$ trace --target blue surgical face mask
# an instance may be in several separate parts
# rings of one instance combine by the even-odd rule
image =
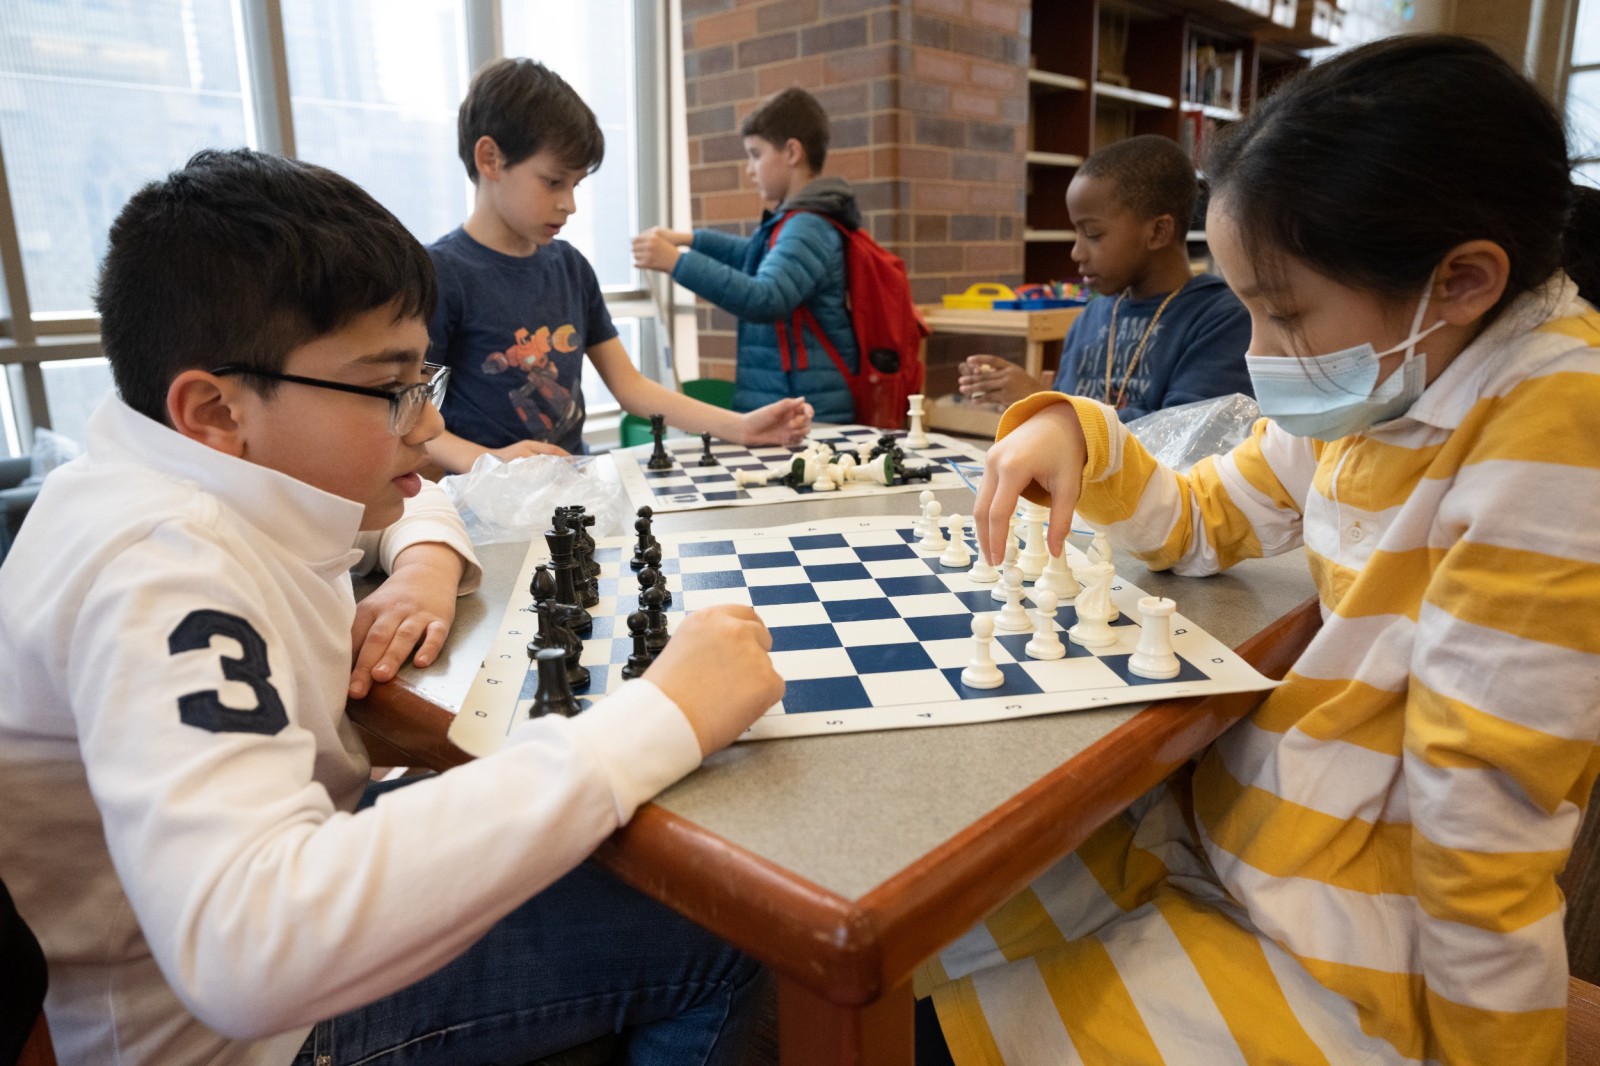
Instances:
[[[1426,383],[1426,360],[1415,350],[1418,342],[1444,325],[1443,319],[1426,329],[1419,329],[1427,308],[1433,280],[1432,275],[1420,299],[1408,338],[1380,354],[1370,343],[1307,359],[1284,356],[1246,356],[1247,368],[1261,412],[1290,434],[1328,441],[1340,439],[1405,414],[1421,394]],[[1376,387],[1382,357],[1404,349],[1402,365]]]

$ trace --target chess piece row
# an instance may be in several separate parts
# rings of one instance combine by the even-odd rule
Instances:
[[[1055,629],[1056,596],[1048,590],[1035,590],[1034,610],[1023,613],[1023,625],[1001,623],[1005,614],[978,613],[973,616],[971,630],[974,646],[973,656],[959,676],[962,686],[978,689],[1001,688],[1005,682],[1004,673],[994,659],[992,643],[997,629],[1029,628],[1034,634],[1023,649],[1028,658],[1048,661],[1062,658],[1067,652]],[[1139,642],[1128,663],[1129,672],[1149,679],[1169,679],[1178,675],[1182,666],[1172,647],[1170,619],[1175,610],[1174,600],[1160,597],[1142,597],[1138,603],[1142,621]],[[1084,618],[1080,605],[1080,620],[1067,632],[1071,641],[1089,646],[1100,638],[1099,629],[1105,628],[1106,644],[1116,643],[1102,617]]]

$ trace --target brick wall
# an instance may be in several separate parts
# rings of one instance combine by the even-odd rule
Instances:
[[[1022,282],[1030,4],[1025,0],[682,0],[691,208],[695,225],[748,234],[759,220],[761,206],[744,172],[739,124],[765,97],[796,84],[815,94],[830,116],[833,136],[824,172],[850,180],[872,235],[905,259],[918,302],[931,302],[978,281]],[[698,315],[702,375],[732,378],[735,349],[733,317],[702,302]],[[939,337],[928,352],[934,391],[946,391],[953,359],[972,347]]]

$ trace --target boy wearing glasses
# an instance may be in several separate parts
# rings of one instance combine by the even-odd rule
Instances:
[[[352,183],[315,166],[242,150],[206,153],[135,195],[114,223],[98,292],[104,346],[119,389],[92,418],[86,456],[51,476],[0,573],[0,868],[51,967],[47,1017],[63,1062],[343,1064],[408,1053],[411,1061],[526,1062],[622,1029],[630,1062],[733,1063],[758,972],[747,958],[581,861],[643,802],[734,737],[781,694],[765,628],[747,608],[710,609],[689,617],[649,672],[577,718],[527,722],[496,755],[402,788],[369,785],[369,759],[344,713],[346,696],[387,675],[418,642],[429,659],[452,620],[455,596],[480,576],[457,515],[417,474],[442,423],[434,404],[445,382],[423,366],[435,282],[426,253],[393,217]],[[377,561],[390,576],[357,610],[348,573]]]

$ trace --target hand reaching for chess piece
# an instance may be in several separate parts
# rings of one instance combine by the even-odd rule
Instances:
[[[773,666],[769,653],[772,642],[771,634],[750,606],[717,605],[691,612],[677,626],[670,641],[644,675],[684,711],[706,756],[728,745],[783,696],[784,682]]]

